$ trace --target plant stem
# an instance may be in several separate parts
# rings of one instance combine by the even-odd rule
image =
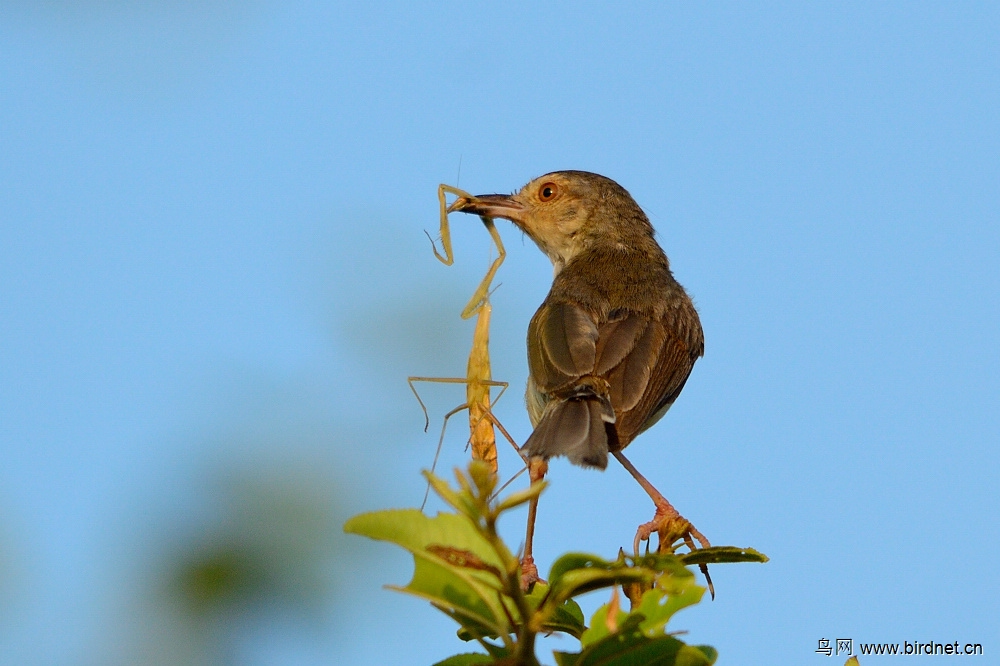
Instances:
[[[491,545],[504,564],[505,570],[505,592],[514,601],[521,622],[515,622],[516,636],[513,663],[519,666],[540,666],[534,649],[536,633],[532,628],[531,617],[532,613],[521,586],[520,561],[510,552],[497,533],[496,526],[497,515],[489,508],[486,513],[486,535]]]

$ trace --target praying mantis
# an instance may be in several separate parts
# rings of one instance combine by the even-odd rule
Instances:
[[[425,431],[430,423],[427,410],[416,389],[414,382],[429,382],[466,384],[466,402],[446,414],[438,446],[439,453],[449,418],[462,410],[469,410],[470,444],[473,458],[487,463],[494,474],[498,471],[495,428],[499,430],[520,455],[519,447],[493,414],[491,390],[495,387],[500,389],[497,400],[503,395],[509,383],[492,379],[489,351],[489,328],[492,309],[489,300],[491,282],[506,256],[504,245],[491,217],[480,216],[498,250],[498,255],[461,313],[463,319],[477,318],[467,365],[467,374],[465,378],[408,377],[408,382],[425,415]],[[454,259],[448,217],[450,210],[445,195],[451,194],[464,199],[476,199],[471,195],[457,188],[442,184],[438,188],[441,242],[445,253],[440,254],[432,238],[432,248],[437,259],[446,265],[453,265]]]

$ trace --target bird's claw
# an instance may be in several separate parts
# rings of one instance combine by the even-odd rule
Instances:
[[[521,587],[524,592],[530,592],[535,583],[539,582],[544,583],[546,582],[539,577],[537,568],[531,556],[527,556],[521,560]]]
[[[654,531],[658,536],[657,552],[661,554],[673,554],[681,541],[692,552],[698,548],[695,544],[696,540],[701,548],[709,548],[711,544],[703,534],[668,504],[664,507],[658,507],[653,519],[649,522],[640,525],[635,536],[634,547],[635,555],[639,556],[639,543],[646,540],[648,549],[648,542]],[[705,577],[710,592],[713,599],[715,595],[712,581],[706,564],[700,564],[699,568]]]
[[[654,532],[658,535],[657,553],[673,553],[679,542],[686,544],[692,550],[696,550],[695,539],[703,549],[711,546],[708,540],[686,519],[671,506],[662,509],[658,507],[656,514],[652,520],[639,526],[634,541],[634,552],[638,556],[640,543],[644,541],[648,542]]]

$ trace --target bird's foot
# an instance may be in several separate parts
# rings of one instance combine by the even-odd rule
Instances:
[[[529,555],[524,557],[521,561],[521,587],[524,592],[530,592],[535,583],[539,582],[544,583],[546,582],[539,577],[537,567],[534,562],[533,557]]]
[[[692,552],[699,547],[694,544],[696,540],[702,549],[712,546],[704,535],[668,503],[662,504],[657,504],[656,512],[652,520],[639,526],[634,541],[634,552],[638,557],[640,543],[644,541],[648,542],[654,531],[658,537],[657,552],[663,554],[673,554],[681,544],[687,545]],[[699,567],[706,579],[712,597],[714,600],[714,586],[709,575],[707,565],[701,563]]]
[[[710,547],[708,540],[686,519],[677,512],[672,505],[667,503],[657,506],[656,512],[652,520],[639,526],[634,541],[634,551],[638,556],[640,543],[644,541],[648,542],[653,533],[658,534],[658,542],[657,553],[673,553],[680,541],[686,544],[693,550],[697,547],[693,544],[695,539],[704,548]]]

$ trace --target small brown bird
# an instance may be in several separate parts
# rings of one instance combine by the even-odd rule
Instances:
[[[540,176],[512,195],[493,194],[455,200],[450,210],[508,219],[525,232],[552,261],[555,276],[550,292],[530,322],[527,339],[529,367],[526,401],[534,431],[523,446],[533,481],[545,475],[548,458],[565,454],[573,464],[606,469],[609,451],[635,477],[657,505],[654,519],[638,528],[635,549],[655,531],[659,532],[660,550],[670,550],[680,538],[693,547],[692,536],[707,548],[708,542],[626,459],[621,451],[665,414],[682,390],[696,360],[703,355],[704,341],[700,320],[691,299],[674,278],[648,218],[626,190],[609,178],[584,171],[561,171]],[[529,523],[522,569],[526,584],[538,579],[531,553],[535,504],[529,508]]]

